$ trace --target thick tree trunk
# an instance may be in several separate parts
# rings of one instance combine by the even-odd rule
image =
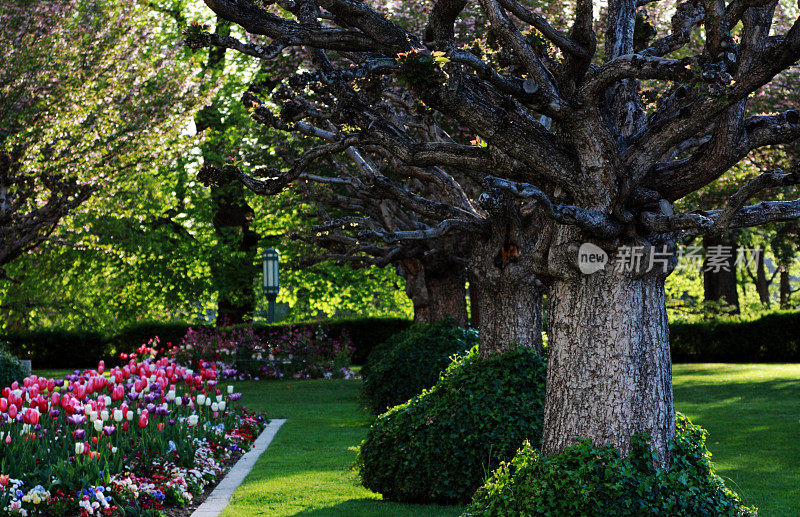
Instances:
[[[429,296],[429,305],[428,309],[430,321],[439,321],[448,317],[452,317],[456,326],[466,327],[468,322],[466,300],[466,286],[463,273],[463,268],[445,270],[426,273],[426,285]]]
[[[477,280],[471,284],[471,292],[477,293],[476,301],[481,319],[479,335],[479,353],[482,358],[504,352],[516,346],[533,347],[541,354],[542,348],[541,334],[542,330],[542,296],[532,278],[529,282],[506,279],[490,281],[483,279]]]
[[[630,450],[632,435],[644,432],[651,436],[651,446],[658,454],[662,465],[668,464],[668,444],[674,434],[674,412],[671,378],[671,364],[663,277],[650,274],[640,278],[610,268],[590,275],[583,275],[571,280],[556,280],[549,291],[549,322],[547,388],[542,449],[544,454],[556,453],[575,443],[578,438],[589,438],[596,444],[610,444],[626,455]]]
[[[406,281],[406,293],[412,301],[414,309],[414,322],[420,324],[436,322],[448,317],[453,318],[455,324],[462,327],[467,325],[466,294],[466,287],[464,279],[463,268],[455,265],[445,266],[438,268],[426,267],[419,259],[409,259],[402,262],[398,267],[398,272]]]
[[[715,302],[723,302],[731,307],[730,314],[736,314],[740,313],[736,271],[736,254],[737,244],[733,238],[717,238],[706,236],[703,241],[707,259],[704,265],[704,292],[706,301]],[[715,265],[707,258],[713,255],[714,249],[719,250],[731,250],[716,256],[723,257],[721,264]]]

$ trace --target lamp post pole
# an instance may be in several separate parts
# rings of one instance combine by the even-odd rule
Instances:
[[[268,301],[268,307],[269,323],[275,323],[275,304],[280,287],[279,282],[279,266],[280,256],[278,251],[271,247],[263,252],[263,286],[264,292]]]

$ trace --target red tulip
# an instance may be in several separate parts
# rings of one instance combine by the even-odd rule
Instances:
[[[105,363],[102,359],[99,363],[97,371],[99,372],[97,373],[103,374],[105,370]]]
[[[51,395],[51,405],[56,406],[60,405],[61,397],[61,395],[57,392],[53,392]]]
[[[143,411],[139,417],[138,422],[138,427],[143,428],[147,427],[148,423],[148,414],[147,410],[143,410]]]
[[[33,410],[29,410],[26,414],[29,425],[30,424],[35,426],[39,423],[40,415],[39,411]]]
[[[8,402],[7,398],[3,397],[4,398],[0,398],[0,411],[5,412],[8,408]]]
[[[87,390],[86,386],[82,385],[78,385],[72,390],[75,395],[79,400],[83,400],[86,396]]]
[[[122,426],[123,431],[128,431],[129,427],[129,423],[126,421],[125,421]]]
[[[9,417],[13,419],[16,418],[18,410],[17,406],[15,404],[11,404],[8,409],[8,411]]]

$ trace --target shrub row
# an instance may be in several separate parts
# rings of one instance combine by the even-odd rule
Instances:
[[[755,320],[742,322],[734,320],[710,320],[706,322],[676,323],[670,325],[672,358],[675,362],[800,362],[800,312],[770,314]]]
[[[131,353],[157,335],[161,344],[177,344],[190,328],[202,328],[203,326],[180,322],[141,322],[125,328],[112,335],[91,331],[76,331],[53,328],[30,331],[19,331],[0,333],[0,342],[6,342],[8,350],[18,357],[32,360],[34,368],[79,368],[96,363],[101,359],[116,357],[121,353]],[[359,319],[324,320],[319,323],[313,322],[293,324],[256,325],[255,330],[283,328],[291,326],[300,329],[315,329],[320,324],[329,336],[339,336],[346,331],[354,345],[353,364],[363,364],[373,347],[410,326],[410,320],[398,318],[365,318]]]

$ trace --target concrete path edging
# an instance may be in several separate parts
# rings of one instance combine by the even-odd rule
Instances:
[[[192,513],[190,517],[216,517],[227,507],[234,492],[242,483],[247,475],[252,469],[258,459],[267,448],[281,427],[287,421],[284,419],[272,419],[256,440],[252,449],[243,455],[231,469],[203,503]]]

